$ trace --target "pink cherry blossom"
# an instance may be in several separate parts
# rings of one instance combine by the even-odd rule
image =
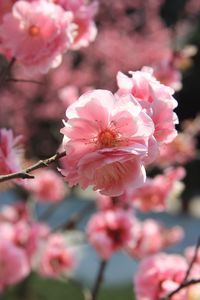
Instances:
[[[157,160],[156,163],[161,165],[166,166],[174,164],[183,164],[195,158],[196,152],[196,141],[192,135],[185,133],[179,133],[175,139],[170,143],[161,145],[160,150],[160,155]]]
[[[7,222],[15,224],[16,223],[19,221],[25,220],[26,221],[30,220],[30,216],[27,205],[23,202],[22,201],[18,201],[11,205],[3,205],[1,209],[0,216],[0,222]]]
[[[37,254],[36,253],[39,249],[40,243],[46,239],[49,233],[50,229],[44,224],[35,222],[31,224],[32,223],[21,221],[16,224],[15,224],[14,228],[13,243],[20,248],[24,250],[28,258],[31,262],[32,256]]]
[[[0,38],[2,42],[2,47],[11,51],[13,57],[22,65],[23,65],[26,73],[46,73],[51,68],[58,66],[61,61],[62,55],[71,45],[73,39],[72,12],[66,12],[59,6],[47,1],[37,0],[32,2],[22,1],[18,1],[13,5],[11,13],[6,14],[0,27]]]
[[[29,179],[25,181],[24,187],[33,194],[36,199],[36,200],[46,202],[54,202],[63,200],[65,193],[66,191],[67,193],[67,188],[61,176],[52,170],[45,170],[41,169],[34,173],[35,177],[34,179]]]
[[[134,237],[128,244],[126,248],[129,254],[135,258],[140,259],[146,256],[154,254],[160,251],[164,248],[174,244],[182,239],[184,234],[182,228],[179,226],[175,226],[171,228],[166,228],[160,223],[152,219],[147,219],[141,223],[138,219],[137,224],[137,235],[135,234],[136,230],[134,228]]]
[[[105,211],[97,213],[91,218],[87,226],[87,234],[89,243],[93,246],[101,257],[106,260],[110,258],[113,253],[119,250],[122,250],[132,238],[132,228],[134,225],[134,219],[130,213],[119,209],[114,211],[110,210]]]
[[[63,88],[58,91],[58,94],[59,98],[63,103],[66,108],[76,100],[77,100],[79,96],[78,89],[77,87],[72,85],[73,86],[68,86]]]
[[[135,190],[130,194],[121,197],[127,197],[132,200],[134,206],[138,208],[143,211],[161,211],[166,209],[167,203],[168,198],[173,190],[175,182],[181,179],[185,176],[185,172],[183,168],[179,168],[173,169],[166,170],[165,174],[161,175],[158,175],[153,178],[148,178],[142,187]]]
[[[58,234],[55,234],[50,236],[42,252],[41,259],[40,257],[39,271],[41,275],[51,277],[57,277],[64,274],[65,273],[71,271],[74,266],[74,256],[73,256],[71,251],[67,248],[64,242],[64,240],[62,236]]]
[[[153,69],[145,67],[140,71],[130,72],[131,78],[122,73],[118,71],[117,77],[117,81],[119,88],[117,94],[120,95],[128,93],[132,94],[142,106],[145,111],[149,114],[153,121],[155,125],[155,129],[154,136],[159,143],[168,143],[172,141],[176,136],[175,124],[177,124],[178,120],[177,115],[172,111],[177,105],[177,101],[172,97],[174,90],[162,84],[152,75]]]
[[[176,91],[178,91],[182,89],[182,76],[180,71],[178,70],[172,65],[170,60],[165,60],[159,64],[154,66],[154,75],[156,78],[158,80],[163,84],[168,86],[175,90]]]
[[[71,11],[73,14],[73,22],[76,26],[73,43],[71,47],[74,51],[82,47],[86,47],[90,44],[89,43],[94,41],[96,37],[97,33],[97,28],[93,20],[94,17],[97,12],[98,6],[96,1],[95,3],[95,1],[90,4],[86,5],[86,1],[82,0],[51,0],[57,4],[61,5],[63,9],[67,11]]]
[[[98,190],[103,194],[113,196],[117,196],[123,193],[126,189],[140,186],[145,180],[144,160],[149,158],[155,155],[152,150],[150,139],[154,130],[153,122],[134,99],[130,94],[123,97],[114,97],[111,92],[104,90],[94,90],[83,95],[67,109],[66,114],[68,121],[64,123],[65,127],[61,131],[64,135],[63,145],[67,155],[62,160],[64,168],[62,173],[71,186],[79,183],[83,190],[92,184],[94,190]]]
[[[3,128],[1,129],[0,130],[0,175],[3,175],[16,172],[20,170],[21,170],[22,154],[22,149],[20,149],[19,144],[21,137],[17,136],[19,137],[14,138],[12,130]]]
[[[186,261],[183,256],[177,255],[169,255],[162,253],[156,255],[145,258],[141,263],[137,272],[134,279],[134,284],[136,295],[137,300],[156,300],[160,299],[169,293],[177,288],[183,280],[185,275],[188,268],[188,265]],[[171,299],[174,300],[187,300],[187,289],[183,289],[174,295]]]
[[[0,239],[0,267],[1,265],[0,272],[0,291],[1,293],[5,287],[18,283],[28,275],[30,271],[28,261],[25,252],[21,249],[17,247],[9,241]]]

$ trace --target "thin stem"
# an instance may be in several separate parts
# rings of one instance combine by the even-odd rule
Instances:
[[[64,150],[63,152],[59,153],[57,153],[51,157],[44,160],[41,160],[36,163],[33,165],[23,170],[18,172],[0,176],[0,182],[4,182],[13,179],[21,178],[22,179],[31,179],[35,176],[28,174],[37,169],[38,169],[49,166],[49,165],[63,157],[67,155],[66,154]]]
[[[198,279],[193,279],[186,281],[183,283],[176,289],[164,297],[160,299],[162,300],[166,300],[170,299],[170,298],[181,290],[191,285],[200,283],[200,278]]]
[[[200,245],[200,238],[199,236],[195,249],[195,251],[190,263],[184,278],[181,284],[173,291],[162,298],[159,300],[166,300],[170,299],[170,298],[181,290],[193,284],[197,284],[200,283],[200,279],[194,279],[188,280],[189,275],[196,260],[198,253],[198,252]]]
[[[105,270],[107,265],[107,261],[106,260],[102,260],[100,264],[97,276],[92,290],[92,296],[91,300],[95,300],[97,299],[101,284],[102,284]]]
[[[186,282],[190,274],[192,268],[197,258],[198,252],[200,245],[200,238],[199,236],[195,249],[194,256],[192,258],[187,271],[185,276],[183,280],[183,283]]]

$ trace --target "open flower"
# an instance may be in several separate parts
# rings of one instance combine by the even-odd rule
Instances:
[[[131,240],[133,238],[132,233],[132,228],[134,225],[134,220],[132,216],[129,211],[127,212],[121,209],[113,211],[109,210],[95,214],[90,220],[87,227],[87,231],[88,239],[90,243],[96,250],[100,256],[104,259],[109,259],[111,255],[115,252],[124,248]]]
[[[39,271],[41,275],[49,277],[58,277],[62,275],[67,272],[71,271],[74,266],[74,256],[73,256],[71,251],[66,247],[64,240],[62,236],[58,234],[55,234],[50,236],[45,247],[44,246],[40,260]]]
[[[141,71],[130,72],[131,77],[126,76],[126,75],[118,71],[117,77],[117,81],[119,88],[116,94],[121,95],[131,93],[137,100],[152,119],[155,125],[155,129],[154,136],[159,143],[169,143],[176,137],[177,133],[175,129],[175,125],[179,122],[177,116],[172,110],[177,106],[177,102],[173,97],[174,90],[162,84],[152,75],[153,71],[151,68],[144,67]]]
[[[116,97],[110,92],[106,90],[96,90],[85,93],[74,103],[67,108],[66,115],[68,119],[61,131],[64,135],[63,146],[66,151],[66,156],[62,160],[64,168],[62,172],[68,182],[72,186],[78,183],[84,189],[91,185],[97,190],[106,195],[115,196],[121,195],[127,189],[137,187],[144,183],[145,177],[144,161],[154,155],[152,146],[150,140],[154,131],[154,126],[150,117],[144,112],[139,104],[134,99],[131,95],[120,97]]]
[[[27,257],[24,251],[9,241],[0,239],[0,254],[1,252],[0,261],[0,292],[6,287],[17,283],[23,279],[28,275],[30,271],[30,267],[28,262]]]
[[[5,15],[2,23],[0,27],[0,39],[2,43],[1,47],[4,49],[9,50],[14,58],[22,65],[23,65],[27,73],[46,73],[50,68],[58,66],[61,61],[62,55],[70,46],[73,40],[73,31],[72,18],[73,16],[71,12],[66,12],[59,6],[47,1],[35,1],[31,2],[21,1],[17,1],[12,8],[12,12]]]
[[[183,256],[177,255],[169,255],[162,253],[156,255],[145,258],[140,265],[135,277],[134,284],[135,282],[135,288],[136,296],[138,300],[156,300],[160,299],[177,288],[182,282],[188,269],[188,265],[186,261]],[[183,289],[174,295],[171,299],[174,300],[187,300],[187,289]]]
[[[76,50],[82,47],[86,47],[90,44],[89,43],[95,40],[97,33],[97,28],[93,20],[94,17],[97,12],[98,7],[98,3],[95,1],[89,4],[84,0],[80,0],[76,1],[72,0],[52,0],[53,3],[54,1],[57,5],[61,5],[62,8],[67,11],[71,11],[73,14],[73,22],[76,26],[75,32],[74,35],[74,39],[71,49]]]

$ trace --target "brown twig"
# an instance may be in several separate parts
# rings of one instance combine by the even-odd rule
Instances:
[[[57,153],[51,157],[44,160],[41,160],[36,163],[33,165],[23,170],[18,172],[0,176],[0,182],[4,182],[13,179],[21,178],[22,179],[30,179],[34,178],[34,176],[30,174],[28,174],[37,169],[49,166],[51,163],[55,162],[66,155],[65,151],[64,151],[60,153]]]
[[[198,279],[193,279],[186,281],[183,283],[176,289],[164,297],[160,299],[162,300],[166,300],[170,299],[170,298],[181,290],[191,285],[200,283],[200,278]]]
[[[198,252],[200,245],[200,236],[196,244],[195,251],[188,268],[184,278],[181,284],[173,291],[162,298],[159,300],[166,300],[170,299],[170,298],[181,290],[193,284],[197,284],[200,283],[200,278],[198,279],[194,279],[188,280],[189,275],[196,260],[198,253]]]
[[[190,263],[187,271],[185,276],[183,280],[183,283],[186,282],[190,274],[192,268],[197,258],[198,252],[200,245],[200,237],[199,237],[196,244],[195,251]]]
[[[107,265],[107,261],[106,260],[102,260],[100,264],[96,280],[95,281],[92,291],[92,296],[91,300],[95,300],[97,299],[100,287],[103,281],[104,273]]]

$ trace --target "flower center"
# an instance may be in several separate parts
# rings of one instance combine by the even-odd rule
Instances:
[[[100,133],[98,136],[98,142],[101,146],[106,147],[112,147],[116,146],[117,142],[118,142],[117,139],[117,135],[116,133],[109,129],[106,129],[101,132]]]
[[[34,36],[32,37],[37,36],[40,34],[40,28],[39,27],[35,25],[31,25],[28,30],[29,35]]]

